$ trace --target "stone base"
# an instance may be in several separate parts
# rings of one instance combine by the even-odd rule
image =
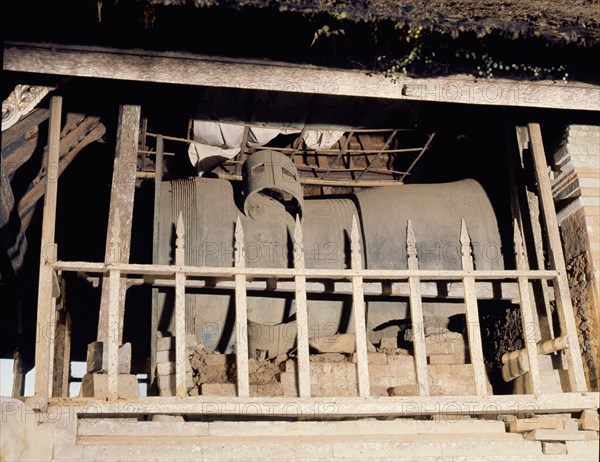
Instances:
[[[108,374],[98,374],[86,373],[83,377],[80,392],[80,397],[104,397],[108,396]],[[118,374],[118,398],[137,398],[139,395],[137,379],[135,375],[127,374]]]

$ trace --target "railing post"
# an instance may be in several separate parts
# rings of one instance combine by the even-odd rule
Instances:
[[[186,342],[185,313],[185,284],[186,276],[183,272],[178,270],[175,275],[175,374],[176,396],[181,398],[187,396],[186,381],[186,363],[187,359],[185,354]],[[185,232],[182,212],[179,212],[176,228],[176,238],[175,263],[178,268],[185,265]]]
[[[413,342],[415,359],[416,377],[420,396],[429,396],[429,380],[427,366],[426,344],[424,332],[424,326],[420,282],[419,277],[413,276],[409,276],[409,291],[410,307],[411,325],[413,336]],[[408,269],[417,271],[419,267],[416,244],[416,238],[413,231],[411,221],[408,219],[406,236],[407,256]]]
[[[249,397],[248,347],[247,334],[248,330],[247,321],[247,306],[246,277],[245,273],[241,272],[235,274],[235,284],[236,344],[237,387],[237,392],[239,397]],[[239,269],[245,268],[244,245],[244,234],[241,221],[238,215],[235,230],[235,267]]]
[[[113,399],[118,398],[118,351],[120,340],[120,334],[121,328],[119,324],[120,319],[119,312],[121,285],[120,277],[122,272],[118,269],[110,269],[109,273],[108,296],[108,326],[101,327],[108,330],[107,354],[106,352],[108,373],[107,384],[108,398]],[[113,235],[113,240],[108,244],[116,251],[109,253],[110,263],[116,264],[120,263],[120,243],[119,233],[121,224],[119,211],[115,211],[114,226],[116,231]]]
[[[366,331],[366,313],[363,289],[363,277],[358,274],[363,268],[360,242],[360,238],[356,216],[353,217],[350,240],[351,244],[351,267],[355,274],[352,278],[353,294],[353,308],[354,312],[357,364],[358,390],[360,397],[370,397],[370,388],[368,366],[367,344]]]
[[[561,335],[567,335],[570,340],[567,356],[571,391],[585,392],[587,388],[583,367],[573,309],[568,282],[565,263],[554,204],[547,169],[546,159],[539,124],[528,124],[533,162],[538,186],[540,201],[547,232],[550,259],[554,269],[559,273],[555,281],[555,295],[561,330]]]
[[[306,292],[306,276],[297,274],[295,277],[295,302],[297,325],[298,378],[299,388],[299,396],[302,398],[311,396],[310,360],[309,356],[308,325],[307,297]],[[299,216],[297,214],[296,218],[294,232],[294,267],[298,270],[305,270],[305,264],[303,246],[303,237],[302,228]]]
[[[466,320],[470,357],[473,368],[476,394],[483,397],[487,394],[486,375],[483,354],[479,317],[477,297],[474,277],[463,277],[463,284],[465,297]],[[472,272],[474,268],[470,238],[466,226],[464,219],[461,222],[461,233],[460,237],[462,264],[463,270]]]
[[[537,395],[541,393],[541,379],[539,369],[537,346],[537,340],[535,335],[535,331],[530,330],[529,326],[534,326],[534,319],[530,302],[530,297],[529,286],[527,277],[521,276],[517,278],[518,282],[520,302],[522,325],[523,335],[526,347],[529,366],[529,375],[533,394]],[[514,241],[516,262],[517,269],[524,267],[525,258],[521,234],[516,220],[514,220]]]
[[[53,338],[45,338],[52,326],[56,301],[52,290],[53,282],[53,275],[52,260],[56,259],[55,229],[57,196],[58,168],[60,145],[62,98],[54,95],[51,99],[46,170],[48,176],[44,201],[41,238],[40,269],[38,291],[37,320],[35,362],[36,369],[35,390],[36,397],[44,398],[52,396],[52,365]]]

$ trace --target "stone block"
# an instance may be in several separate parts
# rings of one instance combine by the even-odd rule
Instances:
[[[322,354],[316,354],[310,355],[310,362],[345,362],[347,358],[345,354],[339,353],[324,353]]]
[[[600,452],[600,442],[596,439],[597,440],[577,441],[566,441],[567,454],[572,455],[591,455],[595,456],[597,461],[598,455]]]
[[[160,375],[167,375],[174,374],[175,372],[175,362],[171,361],[172,362],[158,363],[157,366],[157,374]],[[185,364],[186,368],[186,372],[192,371],[191,370],[191,365],[189,361],[186,361]]]
[[[233,397],[237,396],[237,385],[232,383],[205,383],[201,385],[201,395],[206,396],[212,396]]]
[[[130,374],[131,370],[131,360],[132,356],[131,343],[127,342],[119,347],[118,354],[118,374]]]
[[[597,410],[584,410],[581,415],[578,421],[579,425],[579,429],[584,430],[599,431],[599,415]]]
[[[562,419],[556,417],[540,416],[530,418],[517,420],[509,423],[509,431],[513,433],[530,431],[538,429],[553,429],[555,430],[564,429],[564,425]]]
[[[87,372],[90,373],[98,372],[107,370],[107,366],[103,359],[103,342],[95,341],[88,344],[87,349]]]
[[[163,351],[158,351],[156,357],[157,364],[158,363],[165,363],[175,361],[175,351],[173,350],[165,350]]]
[[[167,337],[162,337],[157,340],[157,351],[175,350],[175,336],[169,336]],[[195,335],[189,332],[186,336],[186,342],[185,344],[186,348],[193,348],[197,346],[197,343]]]
[[[474,380],[474,374],[472,364],[460,364],[458,365],[429,365],[428,371],[431,395],[435,396],[452,395],[460,396],[476,394]],[[487,390],[488,394],[492,394],[492,388],[490,383],[486,379]]]
[[[419,396],[419,389],[417,383],[413,384],[410,384],[392,387],[389,387],[387,390],[389,396]]]
[[[555,442],[542,442],[542,450],[545,455],[563,455],[567,454],[567,448],[565,443]]]
[[[108,374],[87,373],[83,376],[80,391],[80,397],[103,397],[108,396]],[[127,398],[138,397],[139,393],[138,388],[138,382],[135,375],[127,374],[118,374],[118,398]]]
[[[351,353],[355,351],[355,346],[356,342],[354,333],[350,333],[346,334],[340,334],[316,338],[310,339],[309,342],[309,346],[320,353]]]
[[[167,375],[158,375],[158,383],[159,389],[167,389],[176,390],[176,378],[175,374],[171,374]],[[185,387],[191,387],[194,383],[193,378],[191,372],[187,371],[185,378]]]
[[[398,347],[397,340],[396,338],[391,338],[385,337],[381,339],[380,344],[380,349],[393,349]]]
[[[528,440],[543,441],[583,441],[597,439],[597,435],[596,432],[588,431],[573,431],[558,429],[554,430],[550,429],[536,429],[524,434],[524,438]]]
[[[383,365],[387,364],[387,356],[385,353],[373,352],[374,353],[369,352],[367,355],[368,360],[368,364],[372,364]],[[355,364],[358,362],[356,353],[352,353],[349,361]]]
[[[283,386],[280,382],[272,381],[273,382],[264,383],[250,384],[250,397],[276,397],[283,396]]]

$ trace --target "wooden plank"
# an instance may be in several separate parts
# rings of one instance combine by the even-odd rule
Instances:
[[[207,267],[121,263],[105,263],[70,261],[57,261],[51,265],[55,270],[70,271],[84,271],[94,273],[105,273],[112,269],[119,269],[124,273],[172,276],[177,272],[184,272],[187,276],[208,277],[233,277],[240,274],[250,277],[283,278],[293,278],[297,275],[303,275],[310,278],[350,279],[354,276],[359,276],[365,279],[378,279],[405,280],[413,276],[421,279],[440,280],[461,280],[465,277],[473,276],[478,280],[508,280],[523,277],[530,279],[555,279],[558,273],[553,270],[527,270],[523,271],[509,270],[479,270],[475,271],[453,270],[388,270],[366,269],[359,270],[347,269],[310,269],[298,270],[291,268],[248,268],[226,267]]]
[[[475,295],[478,300],[505,300],[519,303],[518,283],[506,282],[475,281]],[[421,296],[427,298],[443,298],[447,300],[464,300],[464,288],[462,282],[449,282],[443,283],[421,282]],[[363,291],[365,296],[388,296],[409,297],[409,287],[408,282],[363,282]],[[341,295],[352,295],[352,282],[334,281],[330,284],[318,281],[312,281],[305,284],[307,293],[321,294],[330,293]],[[280,292],[295,292],[295,282],[286,280],[266,281],[255,280],[246,282],[247,292],[275,291]],[[208,282],[202,279],[186,279],[185,288],[205,288],[210,287],[216,289],[235,290],[235,281],[221,280]],[[151,275],[143,278],[131,276],[126,278],[129,286],[151,284],[156,287],[174,287],[175,283],[173,279],[157,277]],[[87,280],[93,283],[100,277],[88,276]]]
[[[429,380],[427,364],[426,345],[422,305],[422,299],[420,281],[419,277],[410,277],[409,282],[411,327],[413,334],[413,341],[417,382],[420,396],[429,396]],[[407,223],[406,245],[407,247],[407,261],[409,270],[418,270],[419,266],[417,252],[417,243],[410,219]]]
[[[564,257],[550,183],[547,173],[547,164],[539,124],[528,124],[532,155],[538,187],[540,201],[547,232],[549,253],[551,263],[558,272],[555,285],[556,295],[556,301],[561,329],[570,338],[570,346],[567,350],[567,355],[570,382],[572,391],[583,391],[587,389],[579,345],[574,313],[570,294]]]
[[[121,289],[120,276],[120,271],[116,269],[110,271],[109,275],[108,294],[108,342],[106,342],[107,348],[108,382],[107,388],[109,398],[114,399],[118,398],[118,360],[119,338],[119,297]]]
[[[102,137],[106,130],[104,125],[95,123],[95,127],[79,142],[71,149],[67,151],[70,145],[69,140],[71,133],[61,140],[61,145],[63,148],[60,153],[60,159],[53,171],[54,178],[58,178],[82,150],[88,145]],[[26,228],[25,223],[26,217],[32,213],[38,200],[44,195],[45,186],[49,176],[47,174],[40,177],[33,182],[33,186],[29,189],[19,201],[16,207],[22,222],[22,228]],[[77,130],[78,133],[83,133],[84,131]]]
[[[597,410],[600,397],[599,392],[587,392],[583,393],[570,393],[548,394],[538,396],[526,395],[490,395],[483,397],[471,396],[389,397],[365,399],[358,397],[329,397],[305,399],[287,397],[283,403],[281,397],[255,397],[249,398],[202,396],[182,398],[160,397],[147,397],[115,403],[87,398],[54,398],[49,400],[50,409],[67,409],[75,415],[82,414],[90,415],[123,414],[133,415],[148,414],[233,415],[273,417],[279,415],[289,417],[291,408],[298,415],[322,419],[327,416],[337,419],[345,417],[375,416],[432,415],[443,413],[478,415],[514,414],[519,412],[552,413],[576,412],[586,409]],[[40,402],[30,397],[24,402],[33,408]]]
[[[487,393],[487,379],[482,346],[481,329],[479,318],[478,303],[476,295],[475,280],[473,277],[465,277],[463,280],[465,295],[466,318],[470,357],[473,368],[476,393],[480,396],[485,396]],[[474,270],[472,251],[470,239],[464,219],[461,222],[461,236],[460,234],[462,266],[464,270]]]
[[[120,107],[116,145],[116,152],[114,161],[108,225],[105,254],[105,261],[111,260],[110,254],[117,253],[119,262],[128,262],[129,258],[135,186],[136,177],[137,155],[141,108],[137,106],[124,105]],[[102,286],[97,340],[106,342],[108,338],[108,290],[107,281],[103,281]],[[119,339],[122,340],[122,333],[126,287],[123,283],[119,297]],[[115,242],[118,235],[119,248],[112,248],[111,243]],[[118,214],[120,218],[120,226],[116,227],[115,218]]]
[[[532,311],[528,280],[524,277],[519,277],[518,281],[520,297],[520,306],[523,336],[526,348],[529,366],[529,379],[531,383],[531,389],[535,395],[541,394],[542,389],[537,350],[537,342],[536,329],[531,329],[531,326],[535,326],[534,319]],[[525,258],[521,235],[516,218],[513,223],[514,227],[514,237],[515,255],[518,269],[524,265]]]
[[[30,129],[43,123],[49,117],[50,113],[49,109],[37,108],[26,116],[7,129],[2,131],[2,136],[1,145],[3,153],[3,158],[5,157],[4,152],[14,142],[25,135]]]
[[[188,360],[186,353],[185,298],[185,274],[180,272],[176,273],[175,298],[175,368],[176,396],[181,397],[187,396],[186,381],[186,364]],[[183,265],[185,257],[185,234],[182,211],[180,212],[178,218],[176,226],[176,241],[175,260],[177,265]]]
[[[156,139],[155,175],[154,182],[153,228],[153,240],[152,261],[157,263],[159,256],[159,228],[160,218],[159,214],[160,206],[160,197],[163,166],[164,142],[163,138],[160,134]],[[152,307],[151,322],[150,345],[150,361],[149,384],[153,384],[156,370],[156,348],[159,318],[159,305],[158,303],[159,291],[158,287],[152,287]],[[185,287],[189,287],[186,282]]]
[[[263,60],[247,60],[174,52],[157,52],[52,44],[5,42],[3,70],[49,74],[217,87],[370,97],[404,100],[435,101],[454,103],[530,107],[541,107],[597,111],[600,103],[600,86],[585,83],[548,81],[527,82],[504,79],[476,79],[468,75],[428,78],[403,78],[399,84],[382,75],[359,70],[346,70]]]
[[[545,269],[542,232],[539,221],[539,207],[533,207],[531,200],[532,195],[537,203],[537,197],[533,192],[529,191],[523,180],[521,179],[519,186],[524,190],[524,199],[527,203],[527,209],[529,213],[529,223],[534,250],[537,269]],[[543,303],[546,319],[546,323],[540,324],[536,305],[534,312],[539,329],[538,342],[542,337],[542,327],[544,330],[544,337],[554,338],[554,331],[552,311],[548,294],[548,286],[547,281],[539,281],[530,289],[538,289],[532,296],[535,303],[539,299]],[[509,155],[509,175],[511,183],[511,208],[513,211],[513,217],[518,219],[520,228],[525,230],[522,215],[516,183],[517,173],[513,155]],[[525,127],[515,127],[516,135],[518,157],[519,179],[523,176],[523,168],[524,151],[527,147],[529,143],[528,132]],[[514,139],[510,136],[509,145],[514,146]],[[526,255],[528,255],[526,241],[525,242]],[[531,266],[527,264],[527,270]],[[540,298],[535,298],[537,294]]]
[[[303,276],[295,276],[295,301],[297,328],[298,379],[299,396],[303,398],[311,396],[310,361],[308,336],[309,332],[308,314],[306,288],[306,278]],[[303,245],[303,236],[301,223],[299,215],[296,216],[294,235],[294,267],[297,269],[304,269],[305,265]]]
[[[366,311],[362,284],[363,280],[361,276],[357,275],[352,277],[353,293],[353,313],[355,325],[356,348],[357,362],[358,392],[360,397],[370,397],[370,391],[367,348],[366,321]],[[363,269],[362,260],[360,238],[356,216],[353,217],[350,239],[351,247],[351,266],[353,270]]]
[[[47,337],[47,329],[51,324],[55,301],[52,294],[53,278],[52,260],[56,260],[56,244],[54,243],[56,214],[58,178],[56,174],[59,158],[62,103],[62,97],[52,96],[50,104],[50,115],[48,141],[48,153],[46,167],[49,177],[55,181],[47,181],[46,185],[41,236],[40,269],[38,289],[37,321],[35,359],[36,374],[35,381],[35,396],[42,398],[52,396],[52,380],[49,374],[50,362],[50,351],[54,340]]]
[[[25,370],[24,370],[22,357],[18,349],[15,348],[13,355],[13,374],[12,391],[11,396],[14,398],[18,398],[24,395],[25,378]]]
[[[239,397],[249,397],[248,342],[247,299],[246,288],[246,275],[242,273],[235,276],[235,281],[236,285],[235,294],[236,332],[236,355],[237,377],[237,391]],[[240,218],[238,217],[235,230],[235,267],[239,269],[245,270],[244,239],[243,229]]]

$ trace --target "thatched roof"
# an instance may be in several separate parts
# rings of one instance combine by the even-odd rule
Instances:
[[[146,0],[148,4],[166,6],[182,6],[192,4],[198,8],[259,9],[271,8],[284,12],[290,12],[302,14],[343,14],[348,21],[375,23],[389,21],[397,24],[428,29],[455,36],[462,32],[473,32],[480,36],[499,32],[518,36],[543,37],[549,40],[567,43],[576,42],[583,44],[591,44],[600,42],[600,2],[596,0],[451,0],[403,0],[399,1],[379,0],[340,1],[330,0],[294,0],[270,1],[244,0],[240,1],[202,0]]]

